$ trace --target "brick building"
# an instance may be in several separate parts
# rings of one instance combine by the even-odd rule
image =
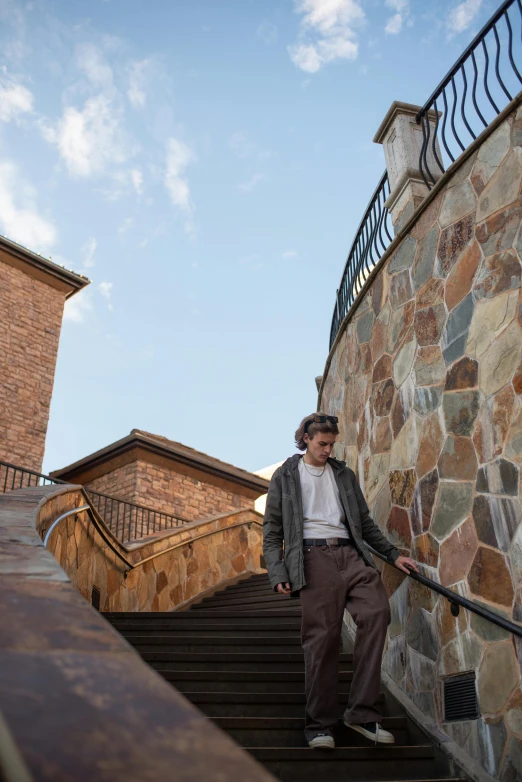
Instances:
[[[63,312],[65,300],[90,283],[86,278],[69,271],[5,238],[0,238],[0,460],[12,463],[39,471],[42,464]]]
[[[243,509],[253,509],[255,500],[267,491],[268,481],[263,478],[209,456],[194,449],[160,436],[134,429],[128,436],[67,467],[53,472],[53,477],[81,484],[93,490],[168,513],[190,521],[200,520],[215,515]]]

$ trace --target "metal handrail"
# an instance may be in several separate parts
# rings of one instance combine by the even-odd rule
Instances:
[[[440,139],[447,157],[453,163],[466,149],[514,97],[507,82],[512,81],[517,93],[522,83],[522,48],[517,38],[517,48],[515,52],[512,20],[509,12],[522,23],[522,0],[505,0],[468,46],[437,87],[416,117],[417,124],[422,126],[423,142],[419,158],[419,168],[427,188],[431,189],[439,177],[446,169],[438,143]],[[427,160],[428,149],[430,145],[440,173],[436,176],[430,169]],[[502,47],[499,32],[499,24],[503,19],[508,39],[506,47]],[[479,98],[477,92],[480,64],[482,68],[481,80],[483,89]],[[435,111],[435,127],[431,129],[428,112]],[[494,69],[495,80],[491,79],[490,70]],[[489,42],[495,47],[491,52],[488,48]],[[501,76],[501,57],[504,72]],[[518,68],[515,60],[515,54],[519,60]],[[478,63],[478,57],[482,58],[482,63]]]
[[[60,515],[51,525],[47,531],[43,540],[44,547],[46,547],[49,540],[51,534],[55,528],[58,524],[58,523],[72,515],[79,513],[86,510],[90,510],[91,505],[87,504],[68,511]]]
[[[461,596],[431,579],[421,574],[411,570],[408,574],[411,578],[445,597],[450,602],[452,615],[457,617],[461,607],[474,613],[518,637],[522,638],[522,626],[516,624],[468,599]],[[369,551],[387,564],[393,567],[400,572],[404,572],[393,563],[384,555],[378,552],[370,546],[366,544]]]
[[[336,303],[332,320],[330,335],[330,348],[332,347],[342,322],[358,296],[371,271],[393,240],[390,214],[384,203],[391,192],[386,170],[380,180],[371,198],[357,231],[349,252],[339,287],[336,293]]]

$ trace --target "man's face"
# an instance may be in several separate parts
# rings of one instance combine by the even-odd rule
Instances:
[[[331,455],[333,447],[337,438],[336,434],[319,432],[311,439],[306,433],[303,438],[307,446],[307,452],[314,461],[320,464],[324,464]]]

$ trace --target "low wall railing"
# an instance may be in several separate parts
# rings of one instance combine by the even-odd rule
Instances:
[[[97,492],[84,487],[89,501],[110,530],[120,542],[141,538],[155,533],[180,527],[191,522],[187,519],[171,514]],[[65,484],[65,481],[16,465],[6,462],[0,461],[0,493],[24,488],[54,484]]]
[[[463,53],[430,97],[417,116],[417,123],[422,126],[423,140],[420,153],[419,168],[429,191],[449,165],[454,162],[519,92],[522,82],[522,0],[505,0]],[[392,241],[391,220],[385,202],[390,192],[386,171],[371,198],[350,249],[337,294],[330,332],[329,348],[332,348],[342,323],[357,300],[372,268],[376,265]],[[440,171],[434,172],[429,168],[427,158],[430,145]],[[435,128],[430,128],[429,111],[436,112]]]

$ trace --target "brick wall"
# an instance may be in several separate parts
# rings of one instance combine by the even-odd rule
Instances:
[[[64,302],[64,293],[0,261],[0,320],[2,324],[0,331],[0,459],[38,470],[42,464]]]
[[[131,502],[138,502],[136,495],[137,473],[136,466],[136,462],[131,462],[106,473],[87,483],[88,488],[101,493],[125,499]],[[143,501],[142,504],[148,504]]]
[[[87,483],[87,487],[99,492],[111,495],[175,515],[193,521],[224,513],[254,508],[254,500],[236,493],[230,489],[175,471],[174,466],[170,469],[138,459],[126,465],[117,468]]]

